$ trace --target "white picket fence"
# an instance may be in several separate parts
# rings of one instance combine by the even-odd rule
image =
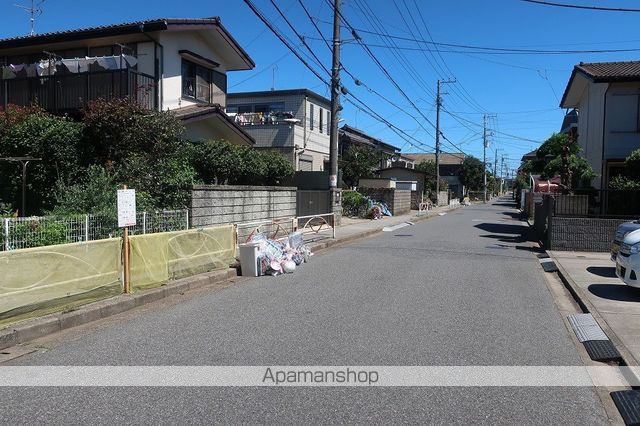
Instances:
[[[2,218],[2,239],[0,247],[0,251],[4,251],[41,246],[89,241],[119,236],[121,231],[117,226],[117,220],[114,216],[87,214],[89,215],[67,216],[62,217],[54,216],[24,217],[16,218]],[[138,212],[136,225],[128,229],[132,235],[182,230],[189,228],[189,210],[178,210],[147,212]]]

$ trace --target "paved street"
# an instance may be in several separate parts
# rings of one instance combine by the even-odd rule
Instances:
[[[548,290],[539,263],[521,234],[528,229],[517,219],[517,211],[504,199],[489,205],[473,205],[423,222],[320,253],[291,276],[252,278],[218,292],[209,292],[162,309],[148,310],[124,322],[113,322],[96,330],[73,333],[45,350],[12,361],[16,365],[521,365],[582,365],[579,357]],[[40,388],[3,390],[0,416],[8,423],[62,422],[127,423],[277,422],[298,423],[374,422],[602,424],[609,423],[595,390],[586,388],[271,388]]]

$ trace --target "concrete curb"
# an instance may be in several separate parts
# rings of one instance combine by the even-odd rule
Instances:
[[[75,310],[68,312],[59,312],[28,320],[6,328],[0,331],[0,350],[39,338],[57,332],[122,313],[137,307],[163,299],[171,295],[183,293],[190,290],[224,282],[237,276],[237,270],[233,268],[220,271],[216,271],[172,281],[163,286],[128,295],[120,295],[84,305]],[[312,251],[316,251],[361,239],[383,232],[382,228],[369,230],[333,240],[324,241],[310,244]],[[418,223],[439,216],[435,214],[426,214],[422,216],[415,216],[408,220],[413,223]],[[463,207],[462,205],[442,210],[441,212],[451,211]]]
[[[142,305],[163,299],[174,294],[180,294],[190,290],[221,283],[238,276],[237,270],[230,268],[226,270],[215,271],[169,282],[163,286],[127,295],[123,294],[107,299],[83,305],[76,310],[68,312],[59,312],[28,320],[9,327],[0,331],[0,350],[70,328],[122,313]]]
[[[634,357],[632,353],[623,343],[619,337],[584,294],[584,292],[570,276],[564,267],[557,260],[553,255],[547,252],[558,268],[558,274],[567,289],[572,295],[581,308],[586,313],[590,313],[615,347],[619,352],[622,357],[624,364],[628,366],[639,366],[638,360]],[[638,381],[640,378],[636,377]]]

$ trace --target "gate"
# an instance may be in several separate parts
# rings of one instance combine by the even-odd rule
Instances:
[[[326,190],[297,190],[296,216],[306,216],[323,214],[327,213],[331,213],[330,191]]]

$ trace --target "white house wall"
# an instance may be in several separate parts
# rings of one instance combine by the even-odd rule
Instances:
[[[142,42],[137,44],[137,49],[138,61],[137,63],[138,71],[152,76],[155,74],[154,57],[154,49],[155,47],[153,42],[149,41],[150,42]]]
[[[323,136],[314,131],[306,130],[300,126],[296,126],[294,136],[294,140],[299,149],[303,149],[302,154],[313,158],[312,171],[324,171],[324,162],[329,160],[329,148],[328,135],[325,141]],[[307,142],[305,146],[305,138]]]
[[[623,160],[634,150],[640,148],[640,134],[638,131],[638,98],[640,94],[640,82],[633,83],[619,83],[611,84],[606,96],[606,122],[604,160]]]
[[[582,155],[591,165],[594,171],[598,174],[602,174],[602,160],[604,113],[604,107],[605,95],[608,85],[607,83],[597,83],[595,84],[589,84],[583,94],[579,106],[578,141],[582,149]],[[600,179],[595,179],[593,183],[596,188],[600,188]]]
[[[162,87],[163,93],[163,101],[162,110],[173,109],[196,104],[197,102],[182,98],[182,57],[179,53],[180,50],[188,50],[220,64],[215,70],[222,73],[226,73],[224,60],[212,44],[206,41],[199,33],[192,31],[186,31],[184,32],[164,32],[158,33],[158,41],[163,47],[164,63]]]

